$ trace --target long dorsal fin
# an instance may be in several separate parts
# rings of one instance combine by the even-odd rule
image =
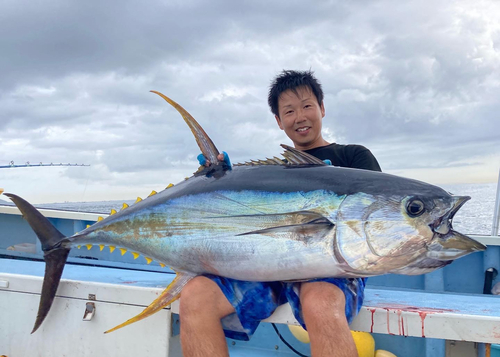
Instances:
[[[282,159],[275,157],[271,158],[267,158],[264,160],[251,160],[250,162],[240,163],[234,164],[234,166],[247,166],[270,165],[299,166],[308,165],[317,165],[324,166],[328,164],[319,159],[305,152],[296,149],[284,144],[280,144],[285,150],[282,154],[286,161]]]
[[[203,155],[212,163],[218,163],[217,157],[219,153],[218,149],[216,147],[210,138],[199,124],[184,108],[174,101],[161,93],[153,90],[150,91],[160,96],[175,108],[181,115],[184,119],[187,124],[190,128]]]

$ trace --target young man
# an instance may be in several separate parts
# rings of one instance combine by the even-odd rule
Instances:
[[[348,324],[360,309],[364,294],[365,278],[349,279],[341,278],[321,279],[300,283],[268,283],[246,282],[213,276],[194,277],[184,288],[180,302],[181,340],[184,357],[229,356],[225,337],[247,340],[253,333],[260,321],[270,316],[277,306],[288,301],[298,321],[308,330],[311,342],[311,352],[313,357],[328,356],[345,357],[358,356]],[[296,148],[307,152],[323,160],[329,160],[333,165],[338,166],[381,171],[377,161],[367,148],[357,145],[341,145],[327,142],[321,135],[322,120],[325,115],[322,87],[311,72],[283,71],[272,83],[269,93],[268,102],[279,126],[292,141]],[[224,161],[224,156],[220,155],[218,159]]]

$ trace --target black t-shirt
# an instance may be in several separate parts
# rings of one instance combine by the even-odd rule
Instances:
[[[329,159],[334,166],[378,171],[382,171],[375,157],[366,147],[359,145],[342,145],[333,143],[328,145],[304,151],[322,160]]]

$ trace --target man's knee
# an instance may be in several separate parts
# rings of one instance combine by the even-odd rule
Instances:
[[[182,289],[180,303],[180,314],[181,320],[194,316],[198,316],[201,314],[212,314],[220,318],[224,317],[234,311],[234,309],[222,292],[218,285],[208,278],[202,276],[198,276],[189,281]]]
[[[342,290],[332,284],[325,282],[314,282],[310,283],[303,283],[300,292],[300,297],[303,313],[313,316],[320,319],[322,316],[345,318],[345,296]]]

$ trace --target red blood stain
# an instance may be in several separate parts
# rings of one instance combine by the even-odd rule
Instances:
[[[402,319],[401,315],[402,311],[400,310],[397,311],[398,321],[398,334],[401,335],[402,335]]]
[[[496,339],[500,339],[500,331],[499,333],[498,328],[495,327],[492,332],[493,337]]]
[[[425,307],[417,307],[397,304],[393,304],[387,308],[387,306],[381,307],[383,306],[378,307],[387,311],[387,330],[389,335],[396,335],[392,332],[391,334],[389,322],[390,312],[397,313],[398,319],[398,331],[399,335],[405,335],[404,326],[404,319],[402,315],[402,312],[418,313],[420,317],[421,321],[421,336],[425,338],[425,317],[430,314],[434,314],[457,311],[450,309],[440,309]],[[377,309],[375,308],[367,308],[371,313],[372,322],[370,331],[373,332],[374,322],[374,314]]]
[[[371,325],[370,332],[373,333],[374,323],[374,314],[376,310],[377,309],[368,309],[371,313]]]
[[[383,309],[387,311],[387,330],[389,335],[396,335],[393,333],[391,333],[390,328],[390,311],[391,313],[390,309],[386,308]]]
[[[424,321],[428,313],[427,312],[423,312],[421,311],[419,312],[418,312],[420,316],[421,320],[422,337],[425,337],[424,328]]]
[[[411,312],[417,312],[423,311],[429,313],[434,313],[453,312],[458,310],[439,308],[421,307],[407,306],[409,305],[399,304],[391,304],[390,306],[384,305],[385,306],[378,305],[380,306],[374,306],[377,307],[382,308],[386,310],[399,310]]]

